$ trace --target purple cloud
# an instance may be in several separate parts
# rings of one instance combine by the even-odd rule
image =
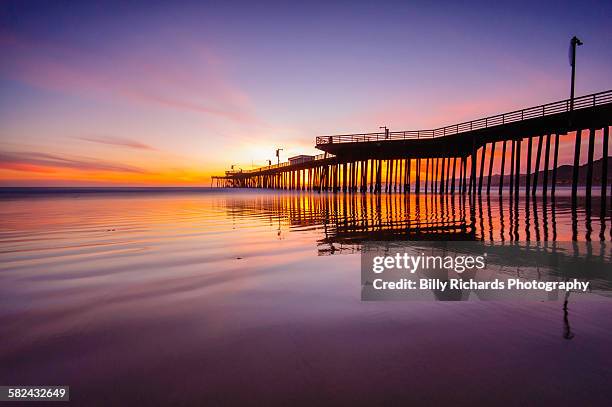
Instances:
[[[138,141],[126,138],[109,136],[83,136],[81,137],[75,137],[78,139],[91,142],[110,145],[139,149],[155,151],[157,149],[149,145],[142,143]]]
[[[47,153],[29,152],[0,152],[0,168],[3,169],[33,172],[48,172],[55,169],[62,168],[74,169],[84,171],[97,171],[120,172],[145,174],[150,172],[137,167],[105,161],[85,158],[69,157]]]

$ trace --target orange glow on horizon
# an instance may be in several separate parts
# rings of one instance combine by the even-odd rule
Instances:
[[[216,171],[178,170],[168,170],[164,172],[138,173],[129,173],[108,171],[104,172],[94,172],[74,170],[60,168],[54,169],[45,168],[35,169],[36,175],[32,174],[33,170],[29,167],[25,173],[20,168],[8,169],[4,167],[0,172],[0,185],[5,186],[52,186],[56,185],[67,186],[84,186],[95,185],[100,186],[104,185],[113,186],[210,186],[210,176]]]

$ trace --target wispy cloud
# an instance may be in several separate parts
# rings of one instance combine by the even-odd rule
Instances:
[[[149,171],[137,167],[101,160],[78,157],[71,157],[54,154],[34,152],[0,152],[0,169],[12,170],[29,172],[48,173],[63,169],[68,169],[93,172],[117,172],[126,173],[145,174]]]
[[[176,55],[166,55],[167,49],[141,48],[127,52],[123,49],[111,50],[98,50],[94,53],[89,50],[65,48],[6,35],[0,37],[5,59],[0,67],[0,75],[45,89],[72,94],[94,99],[111,99],[141,105],[155,106],[210,116],[242,124],[264,126],[263,122],[256,117],[248,95],[235,84],[226,74],[227,69],[219,56],[204,48],[181,40],[182,48],[175,51]]]
[[[110,136],[81,136],[76,139],[97,143],[125,147],[136,149],[148,150],[155,151],[155,148],[147,144],[134,140],[126,138]]]

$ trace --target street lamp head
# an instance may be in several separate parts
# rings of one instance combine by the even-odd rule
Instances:
[[[280,151],[284,150],[281,148],[279,148],[277,149],[276,150],[277,164],[280,164]]]
[[[572,39],[572,43],[577,44],[575,45],[579,46],[583,45],[583,43],[580,39],[575,36]]]

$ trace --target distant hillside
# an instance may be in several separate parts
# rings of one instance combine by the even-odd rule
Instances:
[[[562,165],[557,168],[557,186],[572,186],[573,165]],[[603,158],[593,162],[593,186],[599,186],[601,183]],[[579,185],[586,185],[587,169],[587,165],[585,164],[579,167]],[[612,181],[612,157],[608,157],[608,163],[607,182],[609,186]],[[538,171],[538,187],[541,187],[544,177],[544,171]],[[491,178],[491,185],[499,185],[499,175],[493,175]],[[510,179],[510,174],[504,174],[504,186],[509,185]],[[552,186],[552,169],[550,167],[548,184]],[[525,184],[525,175],[521,173],[520,182],[521,186]],[[485,176],[484,183],[486,184],[488,176]],[[532,174],[531,176],[532,184],[534,174]],[[508,166],[505,171],[509,171]],[[534,161],[531,165],[535,165]],[[485,167],[485,171],[489,168]],[[543,161],[540,165],[543,166]]]

